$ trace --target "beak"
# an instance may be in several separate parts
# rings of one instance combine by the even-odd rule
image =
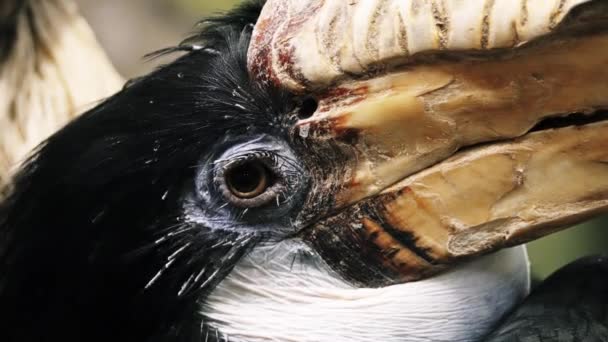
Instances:
[[[493,6],[476,8],[478,1],[442,6],[421,3],[416,12],[402,1],[380,1],[387,8],[371,9],[362,4],[308,0],[306,6],[293,6],[284,1],[270,0],[254,33],[250,57],[250,70],[258,78],[298,92],[315,93],[320,105],[312,117],[298,122],[294,134],[308,146],[333,143],[349,161],[332,192],[333,203],[328,216],[305,231],[304,238],[331,257],[339,244],[352,246],[353,258],[376,261],[376,271],[400,282],[421,279],[460,261],[535,239],[608,211],[608,114],[602,110],[608,108],[608,5],[601,1],[546,1],[536,7],[524,8],[514,1],[496,1]]]

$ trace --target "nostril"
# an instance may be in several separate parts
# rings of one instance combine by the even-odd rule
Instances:
[[[301,119],[307,119],[309,118],[317,111],[318,107],[318,100],[313,97],[307,97],[303,99],[302,100],[302,101],[298,111],[298,117]]]

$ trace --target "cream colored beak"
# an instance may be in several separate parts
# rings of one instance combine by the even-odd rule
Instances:
[[[250,69],[257,78],[298,92],[313,93],[319,100],[319,107],[312,117],[299,122],[293,133],[311,146],[330,141],[348,152],[351,163],[334,196],[334,214],[306,232],[307,239],[313,242],[328,231],[337,230],[352,238],[403,281],[417,280],[462,260],[539,238],[608,210],[608,113],[608,41],[608,5],[601,1],[524,1],[525,6],[513,1],[445,1],[441,2],[399,1],[352,2],[308,0],[306,6],[270,0],[258,24],[250,52]]]

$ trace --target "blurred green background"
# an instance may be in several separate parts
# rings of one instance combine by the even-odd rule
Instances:
[[[239,2],[238,0],[105,0],[77,0],[90,23],[121,73],[127,77],[132,77],[146,73],[165,60],[157,60],[144,63],[142,56],[152,51],[169,46],[174,45],[192,31],[196,22],[204,17],[230,8]],[[529,244],[529,249],[534,274],[537,278],[542,279],[560,267],[584,255],[608,253],[608,216],[587,223]]]

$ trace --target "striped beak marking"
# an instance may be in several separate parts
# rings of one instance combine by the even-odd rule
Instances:
[[[305,238],[328,258],[337,258],[336,245],[350,245],[352,257],[375,262],[372,272],[381,273],[377,285],[423,279],[460,261],[530,241],[608,211],[608,111],[608,25],[608,2],[599,0],[544,1],[482,0],[405,1],[401,0],[352,1],[332,0],[283,1],[269,0],[255,29],[249,56],[249,67],[254,78],[303,94],[313,94],[320,104],[312,117],[297,122],[293,137],[309,146],[332,144],[349,159],[332,190],[332,206],[326,218],[306,229]]]

